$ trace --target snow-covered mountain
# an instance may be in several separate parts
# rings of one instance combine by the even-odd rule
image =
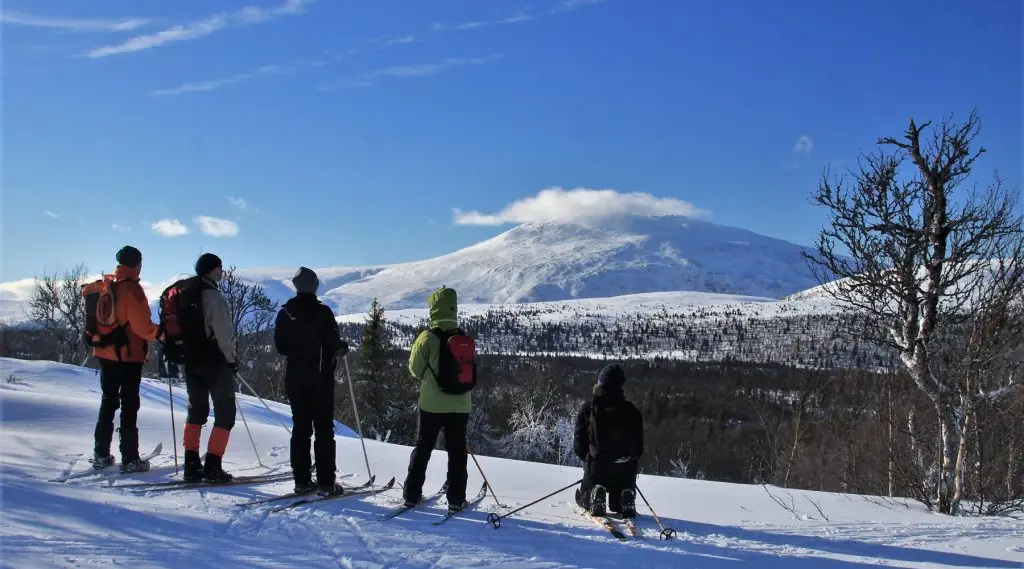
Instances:
[[[423,307],[430,291],[443,284],[458,289],[461,302],[482,304],[530,302],[606,297],[649,292],[691,291],[778,298],[818,285],[801,255],[802,246],[744,230],[683,217],[618,216],[588,223],[541,222],[523,224],[490,239],[440,257],[414,262],[377,267],[318,269],[322,282],[321,295],[339,313],[364,312],[375,295],[387,309]],[[294,269],[241,271],[248,278],[262,282],[270,290],[291,291],[289,280]]]
[[[461,303],[491,304],[532,302],[607,297],[641,293],[688,291],[773,298],[788,296],[818,284],[801,254],[805,247],[745,230],[679,216],[644,216],[622,215],[585,223],[547,222],[523,224],[490,239],[443,256],[420,261],[381,266],[316,268],[321,280],[321,298],[339,314],[366,312],[374,296],[388,309],[423,308],[429,292],[443,284],[458,289]],[[274,300],[282,302],[295,293],[290,281],[296,267],[261,269],[239,269],[238,274],[251,283],[260,283]],[[19,291],[8,295],[4,313],[10,321],[18,306],[11,298],[28,299],[26,287],[13,287],[7,282],[0,289]],[[153,301],[169,280],[146,289]]]
[[[3,457],[0,468],[3,507],[0,513],[1,566],[27,569],[108,565],[143,568],[187,567],[191,569],[260,568],[457,568],[524,569],[565,568],[852,569],[871,566],[1018,569],[1024,561],[1024,524],[1012,518],[938,516],[909,500],[641,475],[637,482],[644,496],[637,504],[643,539],[620,542],[575,511],[572,486],[581,477],[581,469],[476,455],[494,490],[460,516],[438,527],[445,504],[443,499],[384,523],[378,516],[402,501],[400,487],[272,512],[270,508],[289,500],[242,509],[238,503],[285,494],[293,489],[291,480],[225,487],[181,488],[171,491],[141,490],[128,485],[180,478],[180,430],[188,408],[184,386],[174,386],[172,409],[167,385],[152,379],[143,380],[138,420],[141,451],[163,444],[150,472],[123,476],[96,474],[63,482],[52,481],[63,474],[88,472],[98,397],[95,371],[49,362],[0,358],[0,408],[3,412]],[[289,406],[240,394],[237,399],[247,421],[237,423],[224,460],[226,470],[242,476],[288,471]],[[378,486],[393,477],[403,482],[410,448],[367,439],[364,446]],[[339,425],[337,467],[345,484],[362,484],[367,474],[360,441]],[[423,489],[431,493],[445,481],[445,451],[434,450]],[[484,479],[472,460],[469,464],[469,497],[475,495]],[[523,506],[494,529],[485,521],[489,512],[503,515]],[[659,522],[676,531],[676,539],[659,541]],[[532,502],[564,486],[565,490],[528,507]]]

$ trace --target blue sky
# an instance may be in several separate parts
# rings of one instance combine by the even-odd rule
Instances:
[[[146,280],[160,280],[190,268],[199,251],[212,251],[238,267],[359,265],[409,261],[443,254],[491,236],[538,215],[535,198],[547,187],[650,193],[651,199],[609,192],[592,195],[609,212],[661,199],[672,207],[700,209],[709,220],[809,245],[826,217],[808,201],[826,164],[847,168],[881,136],[900,135],[911,117],[926,121],[977,109],[983,120],[982,143],[990,150],[978,167],[986,175],[997,169],[1014,188],[1022,183],[1022,11],[1020,2],[812,1],[536,0],[532,3],[491,0],[246,0],[170,2],[151,0],[6,0],[3,9],[3,280],[10,281],[81,261],[94,271],[113,269],[113,253],[126,242],[143,249]],[[540,201],[570,216],[585,193],[547,192]]]

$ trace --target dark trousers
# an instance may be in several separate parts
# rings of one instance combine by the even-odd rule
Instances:
[[[235,397],[235,383],[231,372],[228,368],[214,374],[197,373],[186,371],[186,386],[189,402],[186,423],[205,425],[209,418],[210,406],[210,399],[213,399],[214,421],[214,426],[230,431],[234,426],[236,414]]]
[[[468,453],[466,439],[469,415],[464,413],[432,413],[420,410],[419,415],[417,436],[414,448],[411,454],[407,477],[404,484],[404,498],[408,501],[418,501],[422,496],[422,490],[430,457],[439,434],[443,429],[445,436],[445,449],[448,455],[448,463],[447,480],[448,484],[447,497],[449,504],[461,504],[466,500],[467,470]]]
[[[296,484],[307,484],[311,482],[311,472],[310,455],[311,437],[315,436],[314,448],[317,484],[323,486],[335,483],[336,453],[334,433],[334,411],[335,393],[333,381],[322,381],[317,376],[308,380],[286,378],[286,392],[291,408],[293,424],[290,449],[290,460],[294,478]]]
[[[634,461],[622,463],[600,463],[588,457],[584,464],[584,473],[577,502],[580,506],[589,509],[591,492],[595,485],[602,485],[607,492],[608,500],[608,512],[621,512],[621,491],[628,488],[635,490],[635,486],[638,468],[638,463]]]
[[[126,463],[139,457],[139,428],[137,424],[139,416],[139,386],[142,382],[142,363],[100,359],[100,388],[103,393],[100,397],[100,411],[96,421],[96,431],[94,435],[94,451],[97,457],[110,455],[110,443],[114,436],[114,413],[121,408],[121,462]]]

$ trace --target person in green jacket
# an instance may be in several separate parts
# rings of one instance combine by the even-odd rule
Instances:
[[[404,484],[403,496],[406,506],[413,506],[422,499],[422,490],[431,453],[441,429],[445,431],[445,449],[448,455],[447,496],[449,511],[459,511],[465,507],[466,494],[468,449],[466,440],[468,420],[472,405],[470,392],[454,395],[443,392],[437,383],[435,371],[440,369],[440,351],[447,348],[440,337],[431,330],[437,328],[445,339],[458,330],[457,295],[456,290],[442,286],[428,297],[430,328],[420,333],[411,347],[408,367],[413,377],[420,381],[418,406],[419,412],[416,442],[411,454],[407,477]]]

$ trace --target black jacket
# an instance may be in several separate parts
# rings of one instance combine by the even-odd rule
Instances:
[[[276,348],[279,353],[287,358],[286,381],[319,378],[333,382],[333,377],[336,366],[336,356],[346,354],[349,346],[341,339],[333,311],[311,294],[299,294],[286,302],[279,312],[275,321],[274,338]]]
[[[610,462],[625,458],[636,460],[644,453],[643,417],[635,405],[627,401],[621,390],[607,390],[597,387],[592,400],[582,405],[577,416],[574,435],[574,453],[581,460],[589,460],[601,462]],[[600,424],[601,441],[593,440],[591,424],[592,413],[595,406],[599,408],[607,408],[609,412],[602,416],[608,420]]]

